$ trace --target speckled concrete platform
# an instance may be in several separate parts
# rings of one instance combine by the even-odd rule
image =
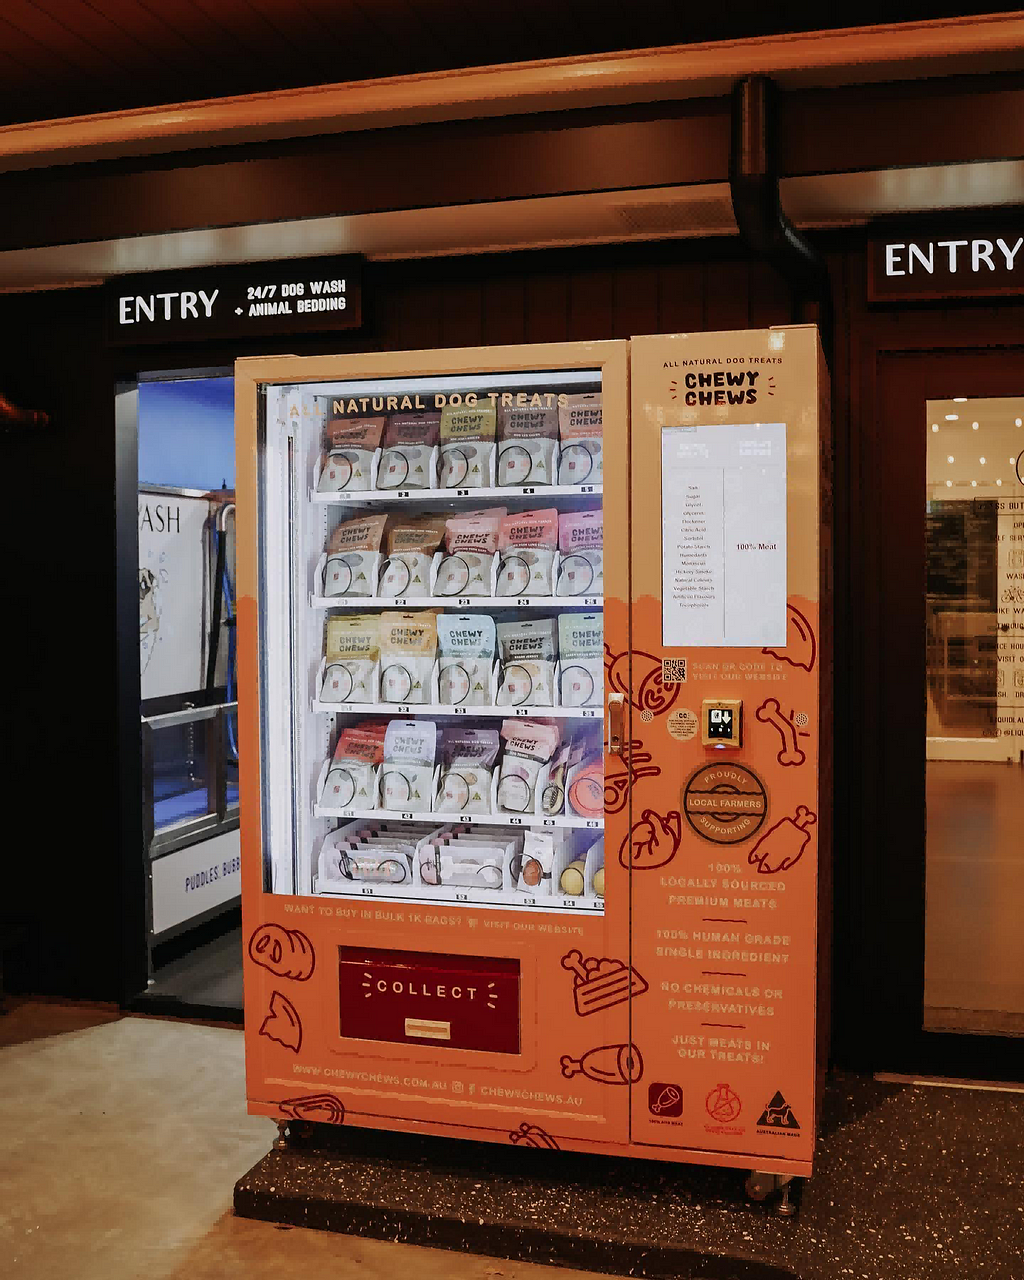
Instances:
[[[235,1212],[241,1216],[524,1260],[637,1276],[734,1280],[1024,1280],[1024,1095],[883,1084],[857,1076],[833,1079],[826,1096],[816,1175],[800,1188],[798,1217],[782,1220],[767,1206],[746,1201],[740,1172],[315,1126],[313,1134],[265,1157],[235,1187]]]

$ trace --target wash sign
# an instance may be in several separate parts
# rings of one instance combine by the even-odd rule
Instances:
[[[944,229],[923,235],[919,229],[902,225],[869,241],[868,298],[874,302],[920,301],[995,296],[1012,296],[1024,293],[1024,228],[1010,225],[975,226],[970,229]]]
[[[358,255],[339,256],[116,277],[105,284],[105,309],[108,344],[115,346],[260,338],[358,328],[362,319],[361,260]]]

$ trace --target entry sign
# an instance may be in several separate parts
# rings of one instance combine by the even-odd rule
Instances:
[[[1024,228],[1006,225],[996,227],[937,231],[931,234],[914,233],[910,228],[895,228],[883,236],[874,236],[869,243],[868,297],[871,302],[887,302],[1016,295],[1024,293]]]
[[[108,281],[104,289],[108,344],[120,346],[143,344],[268,337],[358,328],[361,323],[361,258],[356,254],[117,277]]]

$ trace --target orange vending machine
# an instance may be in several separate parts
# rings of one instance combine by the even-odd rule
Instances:
[[[827,617],[823,612],[826,382],[815,328],[799,326],[737,333],[667,335],[610,342],[240,361],[237,366],[239,654],[247,1088],[250,1111],[274,1117],[743,1167],[781,1176],[811,1172],[822,1042],[818,971],[825,832]]]

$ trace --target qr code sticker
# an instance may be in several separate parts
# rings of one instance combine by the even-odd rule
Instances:
[[[663,685],[685,683],[687,679],[687,660],[684,656],[680,658],[663,658],[661,680]]]

